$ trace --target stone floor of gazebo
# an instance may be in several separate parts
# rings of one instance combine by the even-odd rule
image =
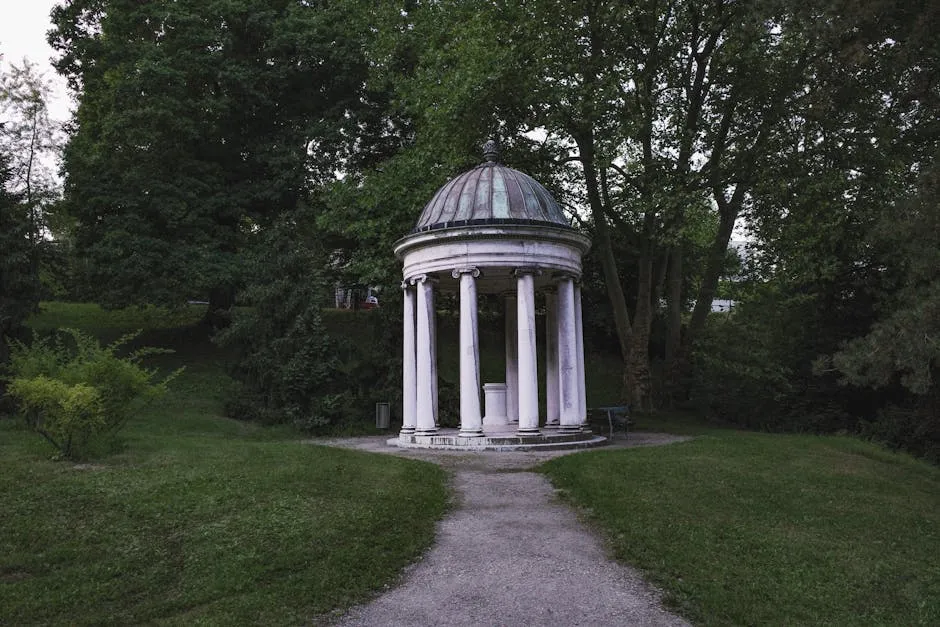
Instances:
[[[502,433],[490,432],[481,437],[459,437],[457,429],[442,429],[433,435],[400,435],[387,441],[388,445],[403,448],[412,448],[469,451],[524,451],[573,449],[597,447],[608,443],[608,438],[588,432],[566,433],[556,431],[546,430],[539,434],[531,435],[518,435],[511,431]]]

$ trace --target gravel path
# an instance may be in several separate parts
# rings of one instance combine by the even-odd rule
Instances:
[[[435,545],[421,560],[407,569],[399,585],[366,605],[353,608],[335,622],[341,625],[442,625],[688,625],[684,620],[663,610],[657,592],[645,582],[635,570],[610,561],[599,538],[580,522],[572,510],[556,500],[552,486],[543,475],[528,471],[534,464],[571,451],[532,453],[464,453],[397,449],[386,446],[384,438],[352,438],[316,442],[320,443],[405,456],[438,463],[451,470],[457,501],[451,512],[439,523]],[[636,433],[616,446],[658,445],[688,439],[675,436]]]

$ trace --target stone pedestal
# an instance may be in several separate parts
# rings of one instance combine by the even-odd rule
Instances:
[[[489,429],[505,427],[509,426],[509,419],[507,415],[507,387],[505,383],[488,383],[483,385],[485,413],[483,420],[484,429]]]

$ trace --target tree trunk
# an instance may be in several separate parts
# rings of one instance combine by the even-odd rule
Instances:
[[[665,358],[667,364],[671,364],[678,355],[681,343],[682,305],[683,255],[681,246],[675,245],[670,252],[666,281],[667,316],[666,321]]]
[[[723,269],[731,236],[741,203],[743,199],[743,185],[739,184],[730,201],[725,201],[718,199],[720,218],[719,228],[708,254],[705,271],[691,318],[684,348],[688,349],[692,342],[700,333],[704,327],[707,317],[711,310],[711,304],[717,290],[717,285]]]
[[[595,249],[599,255],[609,299],[613,310],[615,325],[622,356],[626,364],[630,349],[630,338],[632,331],[629,314],[610,237],[610,231],[600,192],[593,150],[593,136],[590,130],[582,134],[575,134],[576,139],[584,172],[588,198],[595,229]]]
[[[683,266],[683,250],[677,245],[670,251],[666,290],[666,299],[667,303],[664,364],[662,376],[663,385],[660,398],[665,405],[672,407],[682,391],[683,386],[682,382],[684,370],[682,363],[684,355],[682,349],[682,313],[684,309],[682,296]]]
[[[649,353],[649,342],[652,317],[651,297],[652,287],[652,259],[650,253],[645,253],[638,261],[637,302],[632,331],[629,341],[629,352],[625,360],[624,383],[627,399],[634,408],[646,411],[652,411],[650,366]]]
[[[609,300],[613,309],[615,325],[624,365],[622,395],[626,401],[639,408],[649,408],[650,375],[648,347],[651,322],[652,258],[648,252],[640,260],[636,311],[632,325],[611,241],[610,230],[606,216],[607,212],[601,192],[593,151],[593,136],[591,130],[572,133],[578,144],[585,180],[587,193],[595,229],[595,248],[600,258]]]

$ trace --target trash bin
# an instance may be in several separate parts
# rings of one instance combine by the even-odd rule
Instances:
[[[376,410],[375,417],[377,429],[388,429],[390,426],[390,404],[386,402],[376,403]]]

